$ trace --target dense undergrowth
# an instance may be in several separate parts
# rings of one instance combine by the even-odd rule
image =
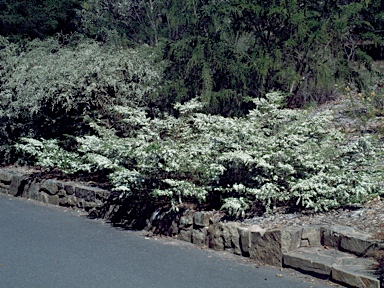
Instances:
[[[107,0],[65,1],[61,12],[55,1],[43,1],[36,9],[27,4],[23,12],[17,8],[26,1],[0,1],[0,7],[8,7],[0,12],[0,24],[10,29],[0,30],[0,163],[4,165],[13,163],[38,165],[48,170],[57,169],[70,175],[104,174],[120,198],[138,197],[145,201],[151,197],[175,210],[185,203],[223,210],[232,218],[246,217],[255,213],[309,209],[314,211],[330,209],[352,203],[362,203],[383,193],[383,120],[384,110],[383,70],[372,65],[372,57],[383,57],[382,5],[380,1],[225,1],[111,1]],[[347,100],[336,109],[333,105],[345,95]]]
[[[153,197],[176,210],[182,204],[189,203],[224,210],[232,217],[245,217],[248,211],[273,212],[283,207],[289,210],[312,209],[325,210],[347,204],[364,202],[382,193],[383,165],[383,144],[375,134],[349,137],[332,127],[333,114],[331,110],[320,111],[314,108],[294,109],[285,107],[286,94],[282,92],[269,92],[262,98],[248,98],[254,107],[244,117],[228,117],[203,113],[206,104],[198,97],[182,104],[176,103],[171,114],[148,108],[152,96],[160,87],[165,64],[146,46],[130,49],[98,44],[82,38],[73,46],[61,46],[57,40],[33,41],[23,51],[12,43],[0,51],[3,60],[1,97],[3,105],[1,111],[2,125],[3,149],[18,159],[18,163],[31,163],[50,169],[59,169],[65,173],[91,173],[108,175],[110,183],[121,198],[138,197],[144,200]]]
[[[95,43],[87,41],[73,47],[59,47],[54,53],[46,47],[52,47],[52,42],[36,42],[31,44],[29,51],[10,57],[14,50],[2,50],[8,62],[6,79],[1,95],[10,102],[2,110],[2,117],[9,123],[32,127],[30,133],[25,133],[16,147],[19,158],[50,169],[58,168],[67,173],[83,172],[107,174],[111,183],[122,198],[133,196],[142,198],[157,197],[175,209],[182,203],[199,203],[226,210],[233,217],[244,217],[247,210],[272,211],[280,208],[325,210],[345,204],[363,202],[381,193],[380,180],[383,176],[382,158],[383,148],[374,136],[365,136],[352,140],[331,127],[332,111],[319,112],[313,109],[291,109],[285,107],[285,94],[281,92],[270,92],[263,98],[248,99],[256,106],[243,117],[227,117],[202,113],[205,104],[197,98],[183,104],[174,104],[174,114],[151,113],[144,104],[158,88],[152,83],[161,82],[161,65],[154,65],[157,58],[143,47],[137,50],[102,47]],[[52,121],[51,125],[62,128],[46,130],[46,123]],[[73,124],[64,130],[60,124]],[[113,91],[114,97],[107,97],[109,91]],[[71,120],[70,115],[76,115],[76,121]]]
[[[120,197],[140,196],[144,199],[148,197],[159,197],[171,204],[174,209],[184,202],[193,203],[211,201],[210,205],[227,210],[230,215],[243,217],[248,209],[257,207],[262,211],[272,212],[282,206],[294,209],[310,208],[315,210],[325,210],[347,204],[364,202],[382,193],[380,182],[383,176],[383,146],[372,137],[366,136],[352,141],[337,131],[328,128],[333,116],[328,112],[314,113],[310,110],[299,110],[285,109],[280,106],[283,94],[278,92],[268,93],[265,100],[255,100],[256,108],[245,118],[227,118],[190,111],[199,106],[196,100],[175,107],[180,113],[178,117],[170,116],[150,119],[142,110],[119,106],[114,107],[115,123],[107,128],[101,123],[91,122],[94,134],[76,138],[78,147],[76,152],[68,152],[61,148],[56,140],[22,138],[23,143],[17,145],[18,149],[35,157],[38,165],[51,168],[57,167],[69,173],[84,171],[109,173],[109,177]]]

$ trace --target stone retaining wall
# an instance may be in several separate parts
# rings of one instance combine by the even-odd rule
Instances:
[[[36,176],[36,171],[23,168],[11,167],[0,169],[0,192],[20,197],[24,197],[51,204],[82,209],[99,217],[109,218],[114,224],[128,228],[145,229],[151,234],[161,234],[174,237],[178,239],[217,250],[224,250],[269,264],[276,266],[282,266],[283,253],[302,247],[316,246],[320,245],[320,227],[303,227],[266,231],[257,226],[245,227],[239,222],[222,222],[223,213],[215,211],[204,212],[185,209],[176,214],[168,209],[156,209],[156,205],[131,201],[128,203],[111,201],[111,192],[81,183],[52,179],[41,179]]]
[[[187,210],[177,217],[173,217],[171,224],[166,227],[161,226],[171,221],[164,221],[167,217],[166,213],[157,215],[156,219],[162,219],[162,221],[151,221],[145,229],[151,233],[156,234],[159,229],[166,231],[165,234],[197,245],[205,246],[218,251],[229,251],[235,254],[244,256],[266,264],[281,267],[283,264],[283,253],[288,252],[303,247],[312,247],[321,246],[321,226],[306,226],[277,229],[267,231],[256,225],[252,226],[246,226],[239,222],[226,222],[220,221],[223,215],[218,212],[211,212]]]
[[[340,282],[357,287],[379,287],[377,277],[364,274],[368,264],[364,264],[360,271],[351,271],[343,266],[343,277],[336,273],[340,261],[336,259],[332,260],[334,252],[327,255],[322,249],[326,246],[335,251],[343,251],[360,258],[369,256],[372,251],[384,250],[384,241],[370,240],[369,235],[362,234],[349,227],[313,225],[309,226],[291,226],[267,231],[256,225],[252,226],[247,226],[239,222],[229,222],[223,221],[223,214],[218,211],[196,211],[184,208],[177,212],[171,211],[167,208],[158,208],[158,203],[151,203],[147,198],[144,202],[139,199],[115,199],[110,191],[94,187],[86,183],[79,183],[54,179],[42,179],[36,171],[23,168],[9,167],[0,169],[0,193],[29,198],[46,203],[81,209],[88,212],[92,217],[107,218],[113,224],[126,228],[143,229],[149,234],[161,234],[220,251],[225,250],[267,264],[279,267],[286,266],[293,267],[302,271],[316,271]],[[358,260],[351,259],[354,264]]]
[[[82,209],[88,212],[94,209],[101,209],[110,197],[110,192],[102,189],[68,181],[64,181],[53,179],[40,180],[39,178],[34,176],[35,174],[33,170],[12,168],[4,168],[0,170],[0,193],[8,194],[14,196],[23,197],[51,204]]]

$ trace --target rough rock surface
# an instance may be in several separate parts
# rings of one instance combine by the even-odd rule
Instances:
[[[131,226],[140,220],[139,228],[142,222],[146,223],[148,234],[159,233],[202,246],[207,246],[216,250],[227,250],[235,254],[245,256],[262,263],[278,266],[288,266],[327,277],[353,287],[371,288],[380,286],[379,280],[372,273],[368,273],[375,261],[370,258],[372,252],[384,249],[384,241],[378,240],[384,237],[384,204],[379,198],[360,207],[351,207],[318,214],[306,215],[300,213],[268,215],[247,220],[243,222],[227,222],[222,220],[222,213],[215,211],[195,211],[189,208],[176,213],[160,208],[141,219],[139,215],[141,206],[136,203],[119,203],[113,206],[108,202],[112,198],[109,191],[79,183],[52,179],[41,179],[34,176],[32,171],[2,168],[0,172],[0,193],[4,193],[37,200],[46,203],[83,209],[93,215],[115,216],[120,213],[132,213]]]
[[[12,167],[10,168],[4,168],[0,169],[0,193],[10,194],[16,196],[25,197],[46,203],[79,208],[89,211],[93,208],[103,206],[110,194],[110,192],[96,187],[92,187],[78,183],[53,179],[40,179],[37,177],[33,177],[35,170],[31,169]]]
[[[234,222],[220,222],[209,226],[207,235],[208,239],[208,246],[215,250],[229,250],[238,255],[242,255],[240,244],[238,228],[240,225],[240,223]]]
[[[375,236],[376,235],[382,233],[384,237],[384,201],[379,197],[370,201],[363,205],[346,207],[328,211],[329,212],[307,213],[308,214],[297,212],[297,213],[265,215],[260,217],[256,217],[244,220],[244,225],[252,226],[253,225],[257,225],[262,228],[268,230],[284,227],[292,226],[321,225],[338,225],[347,226],[357,231]]]
[[[325,249],[321,246],[316,248],[301,248],[298,250],[289,252],[284,254],[284,265],[304,271],[313,273],[353,287],[370,288],[379,288],[380,284],[377,278],[369,272],[374,262],[374,260],[366,258],[359,258],[351,254],[332,249]]]
[[[372,251],[378,249],[378,243],[369,239],[373,236],[368,233],[362,233],[355,230],[349,227],[342,226],[338,225],[333,225],[321,229],[321,237],[323,245],[336,248],[347,252],[352,253],[358,256],[363,257],[368,254]]]

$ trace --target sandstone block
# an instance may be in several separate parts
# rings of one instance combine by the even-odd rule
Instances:
[[[240,247],[243,256],[244,256],[248,257],[251,246],[251,239],[250,237],[251,233],[249,229],[244,227],[239,227],[238,230],[239,235]]]
[[[174,236],[175,235],[179,234],[179,227],[177,222],[176,221],[172,221],[172,223],[169,230],[169,234]]]
[[[204,212],[195,212],[193,216],[193,224],[198,227],[208,227],[210,223],[210,220],[213,214],[212,212],[206,212],[202,211]]]
[[[4,183],[6,185],[10,185],[11,182],[13,177],[13,173],[10,173],[12,172],[6,170],[0,169],[0,182]]]
[[[340,242],[343,235],[347,235],[353,233],[354,233],[355,230],[353,228],[344,226],[337,225],[334,225],[330,226],[322,226],[320,231],[321,235],[321,244],[325,246],[334,247],[338,249],[340,248]]]
[[[96,197],[96,193],[95,192],[91,187],[81,186],[76,186],[75,189],[75,193],[76,197],[84,199],[86,201],[90,202],[95,201]]]
[[[103,201],[109,199],[110,195],[110,191],[109,191],[99,188],[93,187],[95,188],[92,188],[94,192],[95,190],[96,195],[96,199],[102,200]]]
[[[351,237],[344,235],[342,235],[340,241],[340,248],[345,251],[352,253],[358,256],[364,256],[368,253],[377,248],[377,244],[375,242],[367,240],[362,237],[356,236]]]
[[[222,223],[220,224],[224,224],[222,228],[223,232],[224,248],[227,250],[231,250],[234,254],[241,255],[240,241],[240,237],[238,231],[239,223],[235,222],[230,222],[226,223]]]
[[[193,224],[193,217],[194,211],[189,211],[184,214],[184,215],[180,217],[179,226],[180,229],[184,229],[192,226]]]
[[[294,250],[300,247],[302,235],[302,228],[300,227],[294,227],[290,226],[285,228],[281,230],[281,245],[282,253],[283,253]]]
[[[59,188],[57,195],[60,197],[65,197],[67,195],[65,190],[62,188],[60,190]]]
[[[16,174],[14,174],[13,173],[11,182],[8,188],[8,194],[16,196],[22,196],[22,195],[24,191],[24,187],[25,183],[22,183],[26,181],[26,177],[22,175]]]
[[[76,196],[72,195],[68,195],[66,198],[66,204],[69,206],[73,207],[77,205],[78,200]]]
[[[62,187],[62,184],[58,181],[54,179],[47,179],[49,180],[44,180],[41,184],[41,190],[42,190],[48,194],[51,195],[56,195],[61,187]]]
[[[224,242],[222,236],[222,232],[219,226],[220,222],[216,224],[210,225],[208,229],[207,236],[208,244],[209,248],[211,248],[215,250],[220,251],[224,250]]]
[[[91,187],[83,185],[76,185],[73,187],[69,184],[63,184],[65,190],[68,195],[76,194],[76,197],[84,199],[85,201],[92,202],[96,202],[97,199],[103,201],[109,198],[110,194],[110,192],[106,190],[98,188],[99,187]],[[74,188],[74,193],[73,191]]]
[[[369,272],[375,262],[373,259],[355,257],[357,256],[331,248],[325,249],[322,247],[311,247],[309,248],[301,248],[284,254],[284,265],[304,271],[331,278],[336,281],[344,284],[349,287],[358,287],[365,288],[372,287],[379,288],[379,281],[376,276],[370,273]]]
[[[12,195],[17,196],[22,196],[25,192],[26,187],[29,181],[29,176],[28,172],[15,171],[5,168],[1,169],[0,170],[0,192],[3,193]]]
[[[4,170],[0,170],[0,193],[8,194],[9,192],[9,188],[12,182],[13,176],[14,175],[9,172]]]
[[[282,232],[278,229],[268,231],[263,234],[259,232],[251,232],[250,238],[251,238],[250,258],[268,264],[281,267],[282,265],[282,261],[283,257],[281,243],[281,236]]]
[[[41,192],[37,194],[36,197],[37,198],[32,198],[30,199],[34,199],[41,202],[48,204],[49,202],[49,196],[48,194],[44,192]]]
[[[190,244],[192,237],[191,239],[192,235],[192,231],[190,230],[180,230],[179,234],[178,235],[178,239],[182,240],[183,241],[189,242]]]
[[[215,250],[229,250],[236,254],[241,255],[240,240],[238,229],[240,223],[232,222],[226,223],[221,222],[211,225],[208,230],[208,243],[209,247]]]
[[[250,257],[258,261],[268,264],[281,267],[283,262],[283,253],[291,251],[296,249],[300,247],[301,243],[301,227],[289,227],[286,229],[276,229],[264,232],[262,231],[255,232],[251,232],[251,240]]]
[[[60,197],[59,195],[59,205],[62,206],[67,206],[67,201],[66,197]]]
[[[67,195],[73,195],[75,192],[75,188],[73,183],[68,182],[64,182],[63,184],[63,188],[65,191]]]
[[[42,200],[39,200],[40,188],[40,183],[32,182],[29,186],[26,193],[26,197],[32,199],[34,199],[40,201]],[[46,202],[42,201],[42,202],[47,203],[49,202]]]
[[[0,193],[7,194],[8,194],[8,187],[4,185],[3,186],[1,182],[0,184]]]
[[[321,246],[320,226],[305,226],[302,228],[302,232],[301,239],[302,239],[301,244],[302,242],[301,246],[307,247],[312,246],[310,247]],[[307,246],[304,246],[303,243],[306,243]]]
[[[196,245],[206,245],[207,229],[205,228],[201,228],[203,229],[193,229],[192,232],[192,236],[191,234],[192,239],[192,243]]]
[[[55,205],[59,205],[60,199],[58,195],[49,195],[48,193],[48,202],[51,204]],[[40,192],[41,195],[44,192]]]
[[[373,275],[368,275],[367,273],[363,273],[363,271],[357,272],[359,271],[352,271],[343,266],[334,266],[332,269],[331,278],[336,281],[346,284],[352,287],[367,288],[380,288],[380,281]]]
[[[300,252],[293,253],[292,251],[284,254],[284,265],[303,271],[314,273],[318,275],[330,276],[332,268],[331,268],[334,263],[334,259],[330,259],[324,258],[318,259],[317,255],[315,254],[312,255],[310,254],[301,255]]]
[[[378,243],[367,239],[371,236],[366,234],[360,233],[350,227],[335,225],[333,226],[326,226],[321,228],[321,237],[322,245],[327,246],[334,247],[338,249],[352,253],[359,256],[363,256],[370,252],[378,248]]]

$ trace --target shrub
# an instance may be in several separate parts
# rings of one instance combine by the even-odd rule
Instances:
[[[372,138],[367,137],[352,141],[347,139],[339,132],[330,128],[331,115],[328,111],[317,113],[311,110],[295,110],[282,107],[284,96],[281,92],[273,92],[266,95],[265,99],[254,99],[255,109],[251,110],[246,118],[225,118],[221,116],[204,114],[193,111],[200,108],[198,101],[174,106],[180,113],[179,117],[149,118],[140,108],[116,107],[115,118],[110,121],[115,129],[107,128],[100,124],[93,124],[96,134],[77,138],[79,148],[75,157],[65,157],[77,160],[70,167],[107,171],[116,191],[121,192],[121,197],[139,196],[144,198],[157,197],[166,201],[176,209],[180,202],[198,202],[210,201],[207,205],[218,206],[236,216],[244,216],[245,211],[253,206],[263,207],[264,211],[272,211],[282,205],[297,209],[325,210],[349,203],[363,202],[380,193],[379,183],[383,176],[383,169],[379,166],[383,148]],[[46,152],[38,142],[28,140],[27,144],[17,144],[18,149],[28,152],[34,144],[38,149],[33,151],[39,164],[46,165],[41,159],[63,156]],[[60,167],[60,161],[53,159],[49,162]]]
[[[0,72],[0,120],[7,125],[0,127],[0,137],[3,144],[11,144],[20,136],[30,137],[57,138],[61,141],[67,135],[82,135],[90,130],[87,119],[109,118],[110,107],[114,105],[139,106],[145,106],[151,96],[160,85],[162,77],[162,63],[158,62],[155,52],[144,45],[136,49],[129,49],[108,45],[100,45],[93,41],[78,38],[77,43],[65,46],[54,37],[43,41],[35,40],[31,42],[23,48],[14,44],[9,44],[2,38],[5,43],[0,52],[1,67]]]

